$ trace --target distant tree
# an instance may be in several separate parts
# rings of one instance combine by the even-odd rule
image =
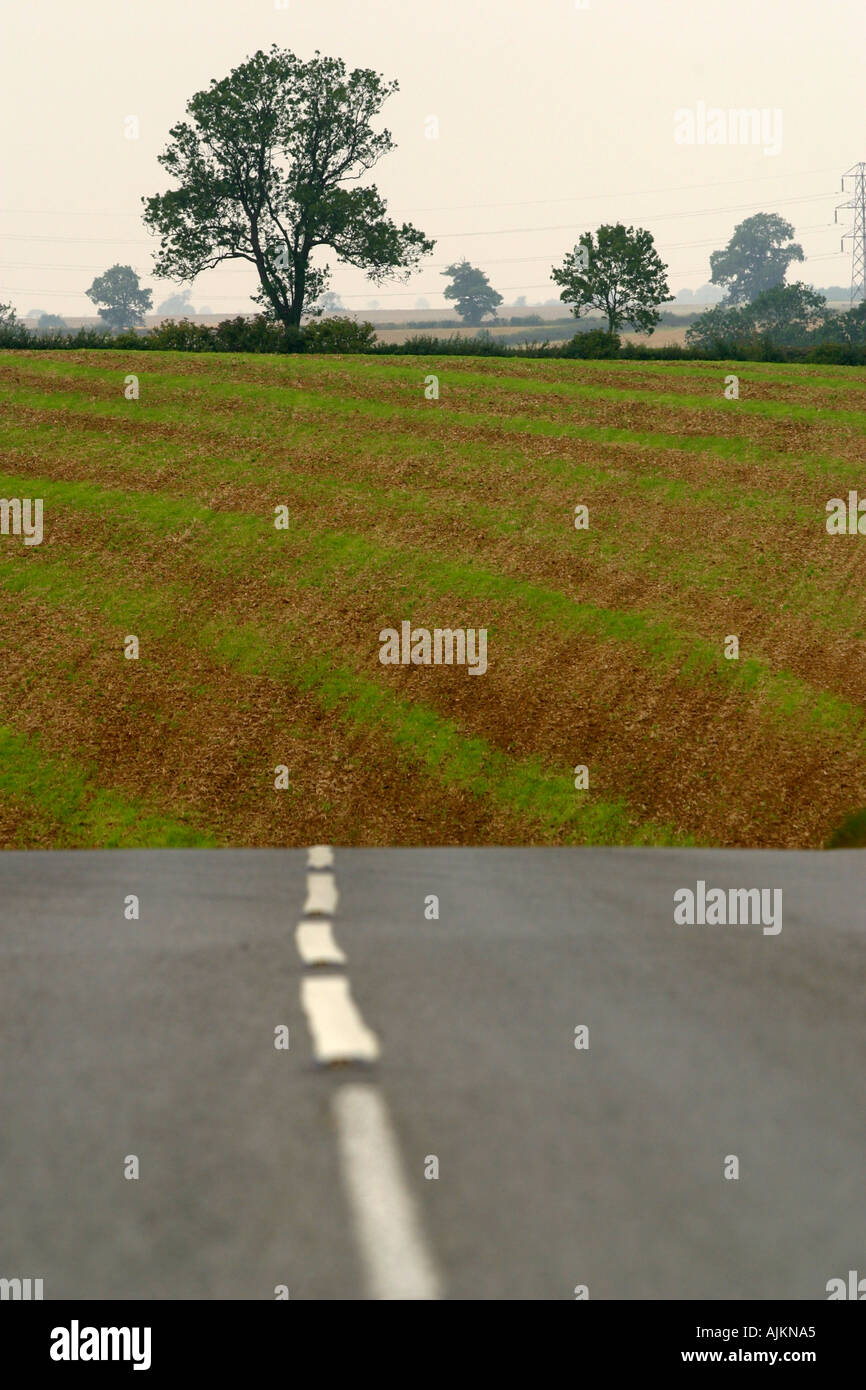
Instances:
[[[117,331],[133,328],[143,323],[143,313],[152,307],[152,292],[141,288],[138,276],[131,267],[116,264],[93,282],[86,294],[98,307],[98,314],[108,326]]]
[[[205,315],[210,315],[212,312],[210,306],[201,306],[198,311],[198,314],[202,316]]]
[[[724,345],[746,345],[754,338],[754,324],[746,308],[735,306],[717,304],[701,313],[685,332],[687,346],[711,350],[718,347],[721,354]]]
[[[527,303],[526,295],[519,295],[514,301],[514,307],[525,307]]]
[[[720,288],[707,282],[694,291],[694,298],[696,303],[707,303],[712,304],[721,303],[725,297],[724,291]]]
[[[332,291],[325,291],[320,297],[316,303],[312,312],[317,316],[331,316],[344,311],[344,307],[338,294]]]
[[[414,307],[417,310],[427,310],[429,307],[429,303],[427,299],[423,297],[418,297],[415,302]]]
[[[42,313],[37,320],[37,329],[41,332],[65,331],[67,327],[65,320],[60,316],[54,314]]]
[[[375,185],[351,186],[394,147],[389,130],[375,132],[371,123],[397,86],[370,69],[347,70],[342,60],[316,55],[306,62],[274,44],[267,53],[261,51],[187,102],[188,119],[171,128],[171,142],[158,160],[180,186],[145,200],[144,223],[162,239],[154,273],[186,281],[226,260],[243,259],[255,266],[261,288],[254,297],[289,333],[299,326],[306,306],[318,299],[327,286],[328,268],[314,268],[311,259],[318,248],[330,248],[340,260],[365,271],[376,284],[395,274],[406,278],[434,244],[411,224],[394,224]]]
[[[826,301],[822,295],[803,283],[799,282],[789,286],[778,285],[764,292],[750,303],[743,305],[718,305],[706,311],[687,329],[686,340],[690,346],[709,348],[725,344],[744,346],[755,343],[762,337],[779,346],[805,345],[819,336],[825,336],[823,330],[826,319]]]
[[[804,260],[802,246],[792,242],[794,231],[792,224],[775,214],[758,213],[738,224],[727,246],[722,250],[713,252],[710,257],[711,283],[726,289],[726,304],[738,304],[751,302],[764,292],[783,284],[790,262]]]
[[[186,316],[193,315],[196,311],[190,300],[190,293],[189,289],[185,289],[170,296],[158,306],[158,313],[173,316],[181,315]]]
[[[843,340],[855,345],[866,345],[866,301],[865,299],[849,309],[846,313],[828,316],[829,324],[838,324]]]
[[[819,292],[823,294],[828,301],[848,301],[850,296],[850,287],[834,286],[828,287],[820,287]]]
[[[693,302],[695,298],[694,292],[689,288],[683,288],[678,291],[675,297],[675,302],[680,303],[686,303]]]
[[[32,309],[23,316],[28,320],[37,320],[46,312],[42,309]]]
[[[496,309],[503,299],[502,295],[492,288],[485,273],[464,259],[447,267],[441,274],[451,278],[451,284],[447,286],[443,293],[445,299],[454,301],[457,312],[468,325],[479,325],[486,314],[496,316]]]
[[[778,285],[762,293],[745,309],[757,333],[765,333],[775,342],[788,345],[805,343],[809,334],[823,323],[826,311],[826,298],[800,281],[790,285]]]
[[[598,309],[608,318],[608,333],[613,334],[626,324],[651,334],[661,318],[656,306],[672,299],[666,278],[666,267],[656,252],[651,232],[619,224],[599,226],[594,239],[592,232],[583,233],[573,251],[567,254],[561,267],[553,269],[551,277],[561,288],[560,300],[570,305],[576,318],[585,310]]]

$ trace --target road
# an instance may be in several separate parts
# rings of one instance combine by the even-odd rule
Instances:
[[[824,1299],[828,1279],[866,1268],[864,1053],[866,956],[866,862],[860,853],[540,849],[336,850],[312,867],[304,850],[5,853],[0,858],[0,990],[4,1055],[0,1155],[5,1196],[0,1245],[0,1276],[43,1278],[45,1298],[198,1299],[354,1298],[569,1299],[583,1286],[591,1299]],[[773,936],[757,925],[676,926],[672,894],[702,878],[709,886],[783,889],[783,929]],[[306,916],[305,952],[337,951],[332,965],[304,964],[296,928]],[[320,1063],[332,1046],[368,1058]],[[138,921],[124,916],[128,895],[140,898]],[[424,914],[428,897],[438,895],[438,920]]]

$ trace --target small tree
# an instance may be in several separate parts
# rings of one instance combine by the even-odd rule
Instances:
[[[117,332],[139,326],[143,321],[143,313],[152,307],[152,292],[141,288],[138,276],[131,267],[116,264],[95,280],[86,292],[87,297],[98,306],[99,315],[108,326]]]
[[[607,317],[609,334],[615,334],[625,323],[651,334],[661,318],[656,306],[672,299],[666,278],[666,267],[655,250],[652,234],[644,229],[627,228],[622,224],[607,224],[598,228],[595,238],[591,232],[583,233],[573,251],[567,254],[561,267],[552,270],[551,279],[561,287],[560,299],[571,306],[576,318],[589,309],[599,310]]]
[[[6,304],[0,303],[0,327],[9,328],[17,326],[19,322],[16,312],[11,304]]]
[[[37,320],[37,330],[43,333],[52,332],[65,331],[67,327],[65,320],[56,314],[42,313]]]
[[[485,273],[465,260],[448,266],[442,273],[451,278],[452,283],[443,292],[446,299],[455,301],[457,313],[470,325],[479,325],[486,314],[491,313],[495,319],[497,306],[502,303],[502,295],[492,288]]]
[[[802,246],[792,242],[794,231],[792,224],[775,214],[760,213],[746,219],[736,227],[727,247],[710,255],[711,283],[726,289],[726,304],[739,304],[754,301],[760,294],[783,284],[790,262],[805,260]]]

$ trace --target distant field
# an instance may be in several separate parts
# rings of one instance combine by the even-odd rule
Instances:
[[[46,535],[41,546],[0,534],[0,846],[567,843],[820,847],[866,800],[866,537],[826,535],[825,502],[866,482],[866,382],[862,372],[831,367],[465,359],[0,352],[0,497],[43,497]],[[380,665],[378,632],[406,619],[416,627],[487,627],[490,670]],[[740,401],[723,399],[725,372],[740,375]],[[574,530],[574,506],[589,505],[590,530]],[[140,376],[140,400],[123,399],[127,374]],[[574,790],[573,768],[588,765],[590,790]],[[128,634],[140,638],[140,660],[123,659]],[[427,374],[439,375],[439,401],[424,399]],[[724,659],[727,635],[739,636],[740,660]],[[288,506],[289,530],[274,529],[276,506]],[[278,765],[289,768],[289,790],[273,788]]]
[[[480,326],[496,338],[504,339],[510,346],[516,346],[524,342],[564,341],[579,331],[576,323],[568,328],[538,325],[522,328],[487,323]],[[623,342],[644,342],[653,346],[685,345],[687,328],[683,326],[661,326],[651,335],[623,331],[620,335]],[[426,329],[398,327],[376,327],[376,340],[380,343],[401,344],[412,338],[428,334]],[[479,328],[456,324],[453,328],[434,328],[429,330],[430,334],[446,340],[450,337],[474,338],[479,334]],[[599,320],[582,320],[582,326],[594,329],[606,328],[606,322]]]

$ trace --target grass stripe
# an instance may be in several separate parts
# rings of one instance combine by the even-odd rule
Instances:
[[[408,755],[440,781],[489,800],[512,814],[528,817],[543,837],[555,834],[565,843],[692,844],[691,838],[680,835],[672,827],[636,820],[623,798],[605,800],[588,793],[576,794],[570,778],[547,771],[539,758],[514,759],[480,737],[466,734],[458,725],[419,700],[405,701],[387,688],[328,658],[305,650],[302,627],[283,622],[277,641],[273,632],[208,616],[199,628],[190,623],[183,640],[212,660],[215,655],[243,672],[287,680],[311,694],[322,707],[352,728],[375,728],[387,738],[396,752]],[[160,585],[157,592],[107,584],[96,574],[72,571],[65,560],[40,556],[37,562],[10,567],[0,556],[0,586],[9,593],[37,597],[79,616],[93,609],[112,622],[158,641],[185,590],[179,585]]]
[[[220,841],[213,833],[182,819],[161,815],[96,783],[94,770],[85,768],[68,757],[46,754],[38,737],[26,737],[5,723],[0,724],[0,796],[25,801],[51,827],[53,848],[139,848],[215,847]]]
[[[493,420],[490,413],[376,402],[350,397],[343,399],[323,392],[225,383],[221,391],[226,400],[249,402],[250,412],[232,411],[230,425],[207,416],[207,436],[216,438],[245,436],[273,447],[273,436],[265,430],[266,416],[261,407],[269,404],[281,415],[280,430],[286,436],[296,424],[299,415],[314,421],[326,419],[331,436],[338,425],[354,435],[359,419],[412,427],[416,447],[445,431],[464,430],[519,439],[583,440],[600,445],[634,446],[666,452],[674,451],[749,464],[770,463],[790,474],[792,465],[790,450],[770,448],[736,436],[687,433],[574,423],[570,420],[542,419],[519,415],[499,415]],[[190,428],[190,415],[179,416],[178,407],[189,403],[180,400],[158,404],[95,401],[78,393],[62,392],[39,394],[24,390],[4,393],[5,404],[45,412],[62,410],[73,416],[122,422],[125,427],[135,420],[157,425]],[[820,451],[805,451],[797,456],[795,467],[820,479],[830,474],[854,480],[863,476],[859,461]],[[829,423],[838,416],[835,411],[820,423]]]
[[[449,593],[469,602],[487,601],[495,611],[500,604],[514,604],[524,615],[562,635],[581,635],[604,641],[628,643],[642,659],[693,686],[716,680],[755,699],[776,722],[796,723],[803,732],[819,736],[843,733],[862,738],[863,712],[859,706],[823,691],[785,671],[773,672],[767,663],[756,656],[728,662],[716,644],[687,633],[668,620],[646,611],[617,609],[573,599],[561,591],[432,552],[417,553],[394,546],[383,546],[357,533],[307,529],[302,537],[276,532],[268,519],[234,512],[218,512],[163,494],[109,492],[89,484],[62,485],[64,497],[78,508],[111,519],[146,525],[164,537],[180,524],[203,523],[197,537],[196,561],[222,574],[250,575],[256,553],[273,555],[276,563],[262,575],[283,594],[291,578],[299,591],[309,587],[325,593],[333,603],[336,577],[344,590],[370,583],[371,574],[386,584],[398,572],[401,581],[394,586],[393,601],[399,609],[407,578],[412,584],[416,612],[423,606],[425,591],[435,599]],[[45,557],[33,555],[36,563],[21,564],[4,582],[37,586]],[[170,591],[163,589],[138,602],[138,614],[147,617],[149,605],[162,605]],[[63,571],[73,590],[76,582],[71,572]],[[132,609],[124,612],[124,622],[133,622]],[[478,622],[495,634],[495,623]]]

